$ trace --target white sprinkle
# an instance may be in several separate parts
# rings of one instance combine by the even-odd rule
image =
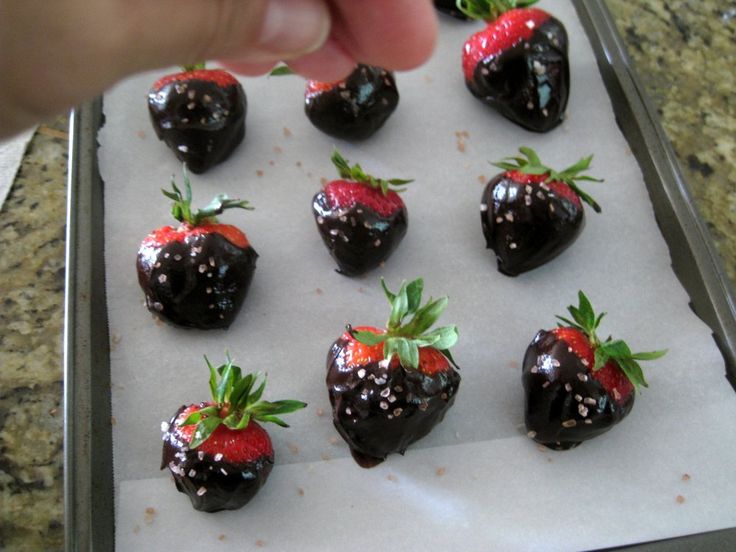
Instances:
[[[389,403],[393,403],[397,400],[395,395],[391,394],[388,398]]]
[[[345,410],[345,414],[348,415],[352,415],[352,411],[350,407],[346,407]]]
[[[210,266],[215,267],[216,265],[214,257],[210,257],[209,260],[209,262]]]
[[[591,424],[593,423],[592,419],[588,418],[587,417],[584,421],[585,424]]]
[[[154,302],[153,305],[153,307],[155,310],[160,312],[164,310],[164,309],[163,305],[159,302]]]
[[[192,469],[190,469],[188,473],[188,475],[191,479],[192,478],[196,476],[196,470]]]
[[[403,387],[399,385],[396,385],[394,388],[395,391],[399,393],[403,391]]]
[[[337,229],[331,229],[329,233],[333,236],[337,236],[339,232],[339,230]]]
[[[203,98],[203,102],[206,104],[211,102],[212,100],[211,96],[207,95],[209,94],[204,94]]]
[[[188,110],[192,110],[196,107],[196,103],[195,102],[191,102],[187,104],[187,108]]]
[[[200,264],[198,268],[199,272],[200,273],[204,273],[207,269],[207,265],[203,264]]]
[[[526,105],[526,106],[528,110],[532,110],[534,107],[534,105],[532,101],[529,101]]]
[[[158,282],[162,284],[166,282],[167,280],[167,275],[165,274],[160,274],[158,277]]]
[[[586,359],[581,359],[581,363],[585,366],[589,366],[589,361]]]
[[[202,451],[198,451],[198,458],[201,462],[204,458],[204,452]]]
[[[161,263],[160,262],[157,262],[154,264],[154,268],[159,268],[161,267]]]
[[[555,208],[554,204],[550,203],[549,205],[549,209],[551,213],[553,213],[555,212]]]
[[[531,186],[529,185],[525,185],[525,193],[527,194],[531,194],[533,190]]]
[[[582,382],[586,382],[588,380],[588,376],[586,374],[582,373],[578,373],[577,375],[578,379]]]
[[[485,203],[481,203],[480,206],[480,211],[483,212],[487,212],[488,210],[488,205]]]
[[[583,417],[587,417],[588,413],[588,408],[583,405],[584,404],[579,404],[578,407],[579,414]]]
[[[208,490],[204,487],[201,487],[198,489],[196,494],[199,496],[203,496],[207,491]]]
[[[543,110],[542,108],[542,113],[544,117],[547,117],[548,115],[549,114],[547,109],[545,107]]]
[[[543,192],[541,191],[537,191],[536,195],[539,199],[544,200],[545,198],[545,196]]]
[[[509,248],[512,250],[516,249],[517,248],[517,244],[513,242],[509,244]]]
[[[209,304],[208,307],[211,311],[212,310],[215,308],[215,305],[213,304]]]
[[[572,385],[570,383],[566,383],[564,387],[567,392],[571,392],[572,390]]]
[[[176,261],[180,261],[182,260],[182,256],[179,254],[175,254],[174,256],[174,260]]]
[[[377,378],[375,379],[375,383],[380,386],[386,383],[386,379],[383,377],[379,378]]]
[[[223,457],[223,454],[221,453],[219,453],[214,456],[214,461],[217,462],[221,461]]]
[[[536,25],[534,21],[533,20],[529,20],[524,24],[530,29],[534,29]]]
[[[539,184],[540,188],[541,188],[546,191],[550,191],[550,189],[548,185],[545,183],[543,182]]]
[[[397,408],[393,410],[393,415],[397,417],[400,416],[403,411],[401,408]]]
[[[161,424],[161,431],[164,432],[168,431],[169,427],[169,423],[162,421]]]
[[[383,410],[387,410],[389,407],[388,403],[385,401],[381,401],[379,404],[380,408]]]
[[[548,387],[551,384],[550,381],[545,381],[542,386],[544,388]]]
[[[322,224],[324,223],[324,218],[322,216],[318,216],[317,219],[317,223],[321,225]]]
[[[376,239],[373,244],[375,247],[379,247],[381,245],[381,241],[380,239]]]
[[[385,398],[389,396],[391,392],[391,389],[387,387],[388,388],[384,388],[380,393],[380,396]]]
[[[340,92],[340,95],[343,99],[348,100],[350,99],[351,95],[350,91],[345,90]]]
[[[362,368],[358,370],[357,374],[360,379],[362,379],[364,378],[366,373],[365,369]]]
[[[514,221],[514,217],[513,213],[509,211],[505,215],[506,220],[510,221],[508,222],[512,222]]]
[[[223,475],[227,476],[228,474],[228,472],[223,468],[220,469],[220,470]]]
[[[526,206],[530,206],[532,202],[532,200],[531,196],[527,195],[525,197],[525,202]]]
[[[586,404],[591,405],[595,405],[597,404],[596,400],[591,397],[586,397],[583,402]]]
[[[339,220],[342,222],[346,222],[347,220],[347,216],[343,215],[339,217]]]
[[[194,100],[196,96],[196,91],[194,90],[189,90],[187,94],[187,95],[190,100]]]
[[[495,220],[497,224],[499,224],[503,222],[503,218],[499,216]]]
[[[534,439],[532,438],[536,437],[537,433],[536,431],[529,431],[527,434],[528,437]]]
[[[546,72],[546,67],[539,62],[538,60],[534,60],[533,64],[533,68],[534,72],[538,75],[544,75]]]
[[[481,74],[485,76],[488,76],[490,73],[489,69],[485,67],[484,66],[481,70]]]
[[[574,397],[577,402],[581,402],[582,400],[582,396],[576,393]]]
[[[562,422],[562,426],[566,428],[570,428],[576,426],[577,423],[576,420],[572,419],[568,420],[566,420]]]
[[[206,287],[206,292],[207,294],[211,294],[213,293],[213,289],[210,287]]]
[[[613,388],[613,395],[615,400],[619,400],[621,399],[621,395],[618,390],[617,388]]]
[[[533,365],[530,371],[533,374],[537,374],[539,370],[537,365]]]
[[[208,274],[207,272],[207,277],[210,278],[214,277],[213,276],[213,275],[210,271]]]
[[[186,153],[189,151],[187,146],[185,145],[180,145],[176,148],[180,151],[184,153]]]

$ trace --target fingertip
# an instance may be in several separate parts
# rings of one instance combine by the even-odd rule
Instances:
[[[289,61],[288,65],[292,70],[308,79],[324,82],[332,82],[340,80],[350,74],[357,64],[356,60],[347,53],[336,41],[331,39],[326,42],[322,48],[315,52]]]

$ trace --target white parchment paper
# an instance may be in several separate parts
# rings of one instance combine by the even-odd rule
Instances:
[[[589,43],[569,2],[541,2],[566,24],[571,40],[572,89],[566,122],[546,136],[523,131],[471,97],[461,80],[460,51],[465,38],[480,26],[442,19],[437,53],[424,68],[397,75],[401,98],[398,110],[374,138],[356,145],[336,141],[313,128],[303,114],[303,82],[298,77],[243,79],[249,101],[246,139],[227,163],[193,180],[195,203],[202,206],[220,191],[252,201],[255,212],[228,212],[220,219],[241,226],[260,255],[253,284],[239,317],[227,331],[193,332],[155,323],[144,307],[134,268],[138,243],[154,228],[170,222],[168,200],[160,193],[181,166],[151,130],[146,107],[146,90],[162,72],[144,74],[121,83],[105,97],[106,124],[100,132],[100,164],[105,185],[106,260],[111,352],[117,543],[119,550],[162,550],[175,543],[188,549],[219,550],[228,542],[243,550],[397,550],[584,549],[652,540],[736,525],[736,396],[724,378],[724,364],[707,327],[690,312],[688,297],[672,273],[666,244],[658,229],[638,166],[618,128]],[[454,408],[431,435],[371,471],[358,468],[332,426],[324,379],[326,353],[346,324],[383,324],[389,313],[378,280],[383,275],[391,286],[422,275],[427,295],[450,295],[450,305],[441,321],[459,325],[461,338],[454,351],[463,379]],[[543,450],[525,436],[520,368],[525,349],[538,329],[552,327],[582,288],[598,309],[610,312],[601,331],[628,340],[634,350],[670,349],[667,357],[645,368],[650,385],[638,397],[630,417],[609,433],[566,453]],[[267,399],[299,398],[310,407],[289,417],[290,429],[270,429],[278,462],[265,489],[241,511],[213,514],[196,513],[160,467],[160,425],[183,404],[206,399],[208,374],[201,355],[220,361],[227,349],[244,369],[268,371]],[[560,168],[594,152],[593,174],[607,181],[586,187],[604,208],[599,216],[589,210],[587,226],[574,246],[548,265],[513,279],[499,274],[481,233],[478,209],[483,183],[498,170],[487,163],[515,153],[520,144],[534,147],[545,162]],[[335,175],[328,157],[336,144],[347,158],[378,176],[416,179],[404,196],[410,215],[409,233],[384,268],[354,279],[339,276],[316,231],[309,204],[322,179]]]

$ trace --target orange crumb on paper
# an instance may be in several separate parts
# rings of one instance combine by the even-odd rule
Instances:
[[[300,496],[304,496],[305,494],[304,488],[300,487],[297,490],[297,494]]]
[[[487,175],[482,174],[477,177],[480,184],[486,184],[488,180],[486,176]]]
[[[691,478],[692,477],[688,474],[686,473],[682,475],[682,481],[689,481]]]
[[[153,523],[155,516],[156,512],[154,508],[152,507],[146,507],[144,513],[144,523],[148,524],[149,525]]]
[[[334,446],[335,444],[336,446],[339,442],[339,439],[335,436],[333,436],[329,438],[329,443]]]
[[[283,133],[284,137],[291,137],[293,134],[291,130],[287,127],[283,127]]]
[[[283,152],[283,149],[279,146],[274,146],[273,148],[273,152],[279,154]]]
[[[444,476],[446,472],[446,468],[444,467],[441,467],[437,468],[436,472],[435,472],[438,477],[440,477]]]
[[[322,408],[317,408],[315,411],[316,415],[319,417],[320,417],[324,416],[325,412]]]
[[[299,453],[299,448],[296,444],[292,443],[289,443],[287,446],[290,452],[295,455]]]
[[[676,499],[675,499],[678,504],[683,504],[685,501],[685,497],[681,495],[677,495]]]
[[[266,544],[266,542],[265,541],[261,539],[257,539],[255,542],[255,546],[261,548],[265,546]]]
[[[140,531],[140,527],[139,525],[135,525],[132,531],[134,534],[138,534]]]
[[[264,175],[264,171],[259,169],[255,171],[257,177],[263,177]]]
[[[509,367],[513,369],[518,369],[520,366],[518,362],[516,361],[512,361],[509,363]]]
[[[221,534],[217,537],[219,541],[223,541],[226,540],[226,536],[225,534]]]
[[[117,423],[116,417],[115,416],[111,416],[110,423],[111,421],[111,426],[115,426]]]
[[[322,289],[320,288],[316,288],[315,291],[316,294],[321,296],[324,293]]]
[[[393,482],[397,482],[398,480],[398,478],[396,476],[392,474],[388,474],[386,478],[390,481]]]
[[[324,461],[326,461],[326,462],[331,460],[331,456],[327,453],[324,453],[324,452],[320,454],[320,458]]]
[[[140,139],[144,139],[146,138],[146,134],[144,130],[138,130],[136,133],[137,137]]]

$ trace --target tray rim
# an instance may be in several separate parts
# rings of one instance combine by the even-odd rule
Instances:
[[[110,394],[97,391],[110,389],[109,341],[104,283],[104,185],[97,166],[97,132],[104,123],[101,97],[73,109],[70,122],[67,216],[64,354],[64,517],[66,550],[114,550],[114,493]],[[604,0],[571,0],[591,43],[618,121],[643,173],[659,227],[669,247],[673,270],[690,297],[692,310],[713,330],[713,336],[724,358],[727,378],[736,389],[736,302],[721,260],[693,201],[671,145],[626,52],[625,46]],[[729,545],[736,549],[736,528],[608,549],[642,551],[723,549]]]

